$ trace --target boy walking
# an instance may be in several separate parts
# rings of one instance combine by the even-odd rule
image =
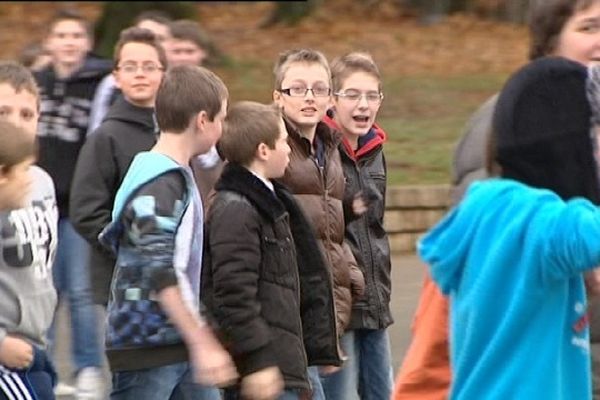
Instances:
[[[39,149],[39,165],[50,174],[55,184],[59,216],[59,238],[55,265],[53,269],[55,284],[60,298],[68,299],[70,316],[73,360],[77,384],[78,396],[87,399],[98,399],[102,391],[101,356],[98,334],[98,323],[90,289],[89,260],[89,245],[75,230],[69,217],[69,198],[75,164],[80,150],[86,138],[92,98],[99,82],[110,69],[110,62],[88,55],[91,45],[90,29],[86,20],[75,12],[59,12],[50,23],[47,41],[47,48],[51,57],[51,65],[35,73],[41,93],[41,109],[38,133]],[[54,329],[50,329],[50,337],[54,337]]]
[[[230,107],[220,144],[221,150],[228,162],[215,188],[216,194],[210,207],[207,223],[207,263],[203,278],[203,297],[221,329],[242,378],[240,386],[226,390],[225,399],[297,399],[310,389],[307,373],[307,363],[338,363],[330,277],[313,232],[292,194],[281,184],[272,179],[282,177],[289,161],[290,146],[287,142],[288,135],[279,110],[273,107],[251,102],[242,102]]]
[[[203,218],[202,205],[188,164],[192,157],[208,150],[221,136],[221,125],[226,113],[228,92],[224,84],[216,75],[201,67],[181,66],[167,71],[157,93],[156,114],[161,131],[157,144],[148,152],[142,152],[135,157],[116,195],[111,224],[101,233],[101,240],[112,248],[117,257],[107,312],[106,350],[113,376],[111,399],[172,399],[184,397],[190,399],[219,399],[218,389],[201,387],[194,383],[219,385],[231,382],[236,375],[233,363],[199,313],[199,290],[202,254]]]
[[[13,62],[0,62],[0,129],[0,221],[0,399],[29,398],[54,399],[53,388],[56,378],[53,366],[46,353],[46,333],[54,316],[57,300],[52,278],[52,268],[57,242],[57,213],[53,182],[46,172],[36,166],[31,165],[35,160],[35,138],[39,113],[39,94],[34,78],[26,68]]]

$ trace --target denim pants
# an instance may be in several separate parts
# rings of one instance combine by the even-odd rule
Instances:
[[[361,400],[369,400],[390,399],[393,385],[393,374],[391,364],[391,352],[389,335],[386,329],[376,330],[362,329],[354,330],[354,351],[355,361],[353,364],[356,369],[355,376],[358,376],[358,391]]]
[[[354,331],[348,331],[340,338],[340,344],[347,357],[347,359],[340,370],[334,373],[325,375],[320,373],[320,379],[324,395],[326,400],[358,400],[357,388],[358,388],[357,372],[355,364],[356,360],[354,341]]]
[[[223,400],[243,400],[238,388],[232,389],[229,388],[224,391]],[[300,396],[298,392],[293,390],[284,390],[277,398],[277,400],[299,400]]]
[[[221,396],[217,388],[202,386],[193,382],[193,373],[188,362],[184,362],[160,367],[146,369],[116,372],[112,376],[112,390],[110,400],[220,400]]]
[[[89,265],[90,253],[89,244],[76,231],[67,218],[60,218],[58,226],[58,242],[55,261],[53,267],[53,277],[60,301],[66,297],[68,301],[70,318],[73,363],[76,373],[86,367],[100,367],[102,363],[102,351],[99,339],[99,329],[96,308],[92,299]],[[53,353],[56,317],[48,333],[50,355]]]
[[[374,400],[389,399],[391,395],[393,382],[393,374],[391,366],[391,352],[389,336],[386,330],[378,330],[359,329],[351,331],[347,331],[341,338],[341,345],[348,358],[341,370],[329,375],[320,375],[324,393],[327,400]]]

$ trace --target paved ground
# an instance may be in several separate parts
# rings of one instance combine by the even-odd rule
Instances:
[[[414,254],[396,255],[392,261],[393,268],[392,277],[393,281],[392,300],[392,309],[395,321],[390,330],[394,372],[399,368],[410,339],[410,325],[420,289],[425,266]],[[69,344],[70,336],[68,326],[68,318],[64,311],[64,306],[59,310],[57,354],[57,366],[60,377],[67,382],[71,382],[70,376],[71,372],[69,350]],[[69,397],[60,397],[61,400],[72,399]],[[105,370],[108,383],[108,370]]]

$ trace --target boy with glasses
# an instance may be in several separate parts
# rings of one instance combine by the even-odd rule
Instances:
[[[124,95],[116,100],[101,125],[88,139],[82,149],[75,171],[71,199],[71,212],[74,225],[78,231],[92,246],[91,262],[95,302],[105,306],[108,300],[109,286],[115,260],[98,242],[98,235],[109,222],[115,195],[135,155],[139,152],[149,150],[156,142],[159,130],[155,120],[154,108],[157,91],[167,65],[164,49],[150,30],[133,27],[123,31],[115,47],[113,77]]]
[[[378,399],[389,399],[392,389],[392,375],[390,341],[386,328],[393,322],[390,307],[391,285],[391,266],[389,241],[383,223],[385,207],[386,179],[386,165],[383,150],[386,134],[375,122],[383,97],[379,70],[370,55],[356,52],[341,56],[332,62],[333,104],[330,117],[324,119],[330,126],[343,134],[340,150],[346,182],[346,205],[345,210],[346,230],[345,235],[365,278],[365,296],[354,304],[348,334],[353,337],[354,346],[350,346],[349,363],[340,373],[358,377],[358,384],[346,398]]]
[[[361,296],[364,289],[364,280],[350,249],[344,238],[344,225],[343,204],[345,183],[338,147],[341,137],[321,121],[331,103],[331,76],[328,62],[322,53],[310,49],[290,50],[282,54],[274,67],[275,80],[274,101],[282,110],[291,149],[290,162],[284,176],[278,180],[286,185],[295,196],[316,232],[319,244],[331,273],[335,306],[329,318],[335,318],[336,331],[324,339],[337,341],[341,338],[350,321],[353,299]],[[336,383],[325,377],[333,368],[322,368],[324,386],[328,397],[341,390]],[[314,386],[314,398],[319,399],[325,396],[320,385],[319,378],[315,376],[315,369],[311,368],[309,372]],[[314,365],[340,365],[340,360],[328,359],[308,363]],[[353,344],[345,339],[340,348],[338,342],[339,356],[343,358],[343,351]],[[348,382],[351,387],[356,382]]]

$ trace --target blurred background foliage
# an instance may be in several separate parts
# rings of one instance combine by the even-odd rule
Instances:
[[[382,72],[385,97],[378,120],[389,135],[385,146],[389,169],[389,184],[445,183],[450,180],[450,166],[453,148],[470,114],[491,95],[500,89],[507,76],[526,61],[528,41],[525,25],[528,0],[309,0],[295,2],[238,2],[234,1],[188,2],[0,2],[0,58],[17,58],[22,47],[33,41],[44,39],[47,22],[52,14],[60,8],[75,8],[96,24],[96,52],[109,57],[119,32],[143,10],[160,10],[175,18],[188,18],[197,20],[212,39],[221,57],[219,63],[211,66],[224,80],[229,87],[232,101],[245,100],[272,101],[272,66],[279,52],[290,48],[309,47],[320,49],[330,60],[350,50],[370,51]]]

